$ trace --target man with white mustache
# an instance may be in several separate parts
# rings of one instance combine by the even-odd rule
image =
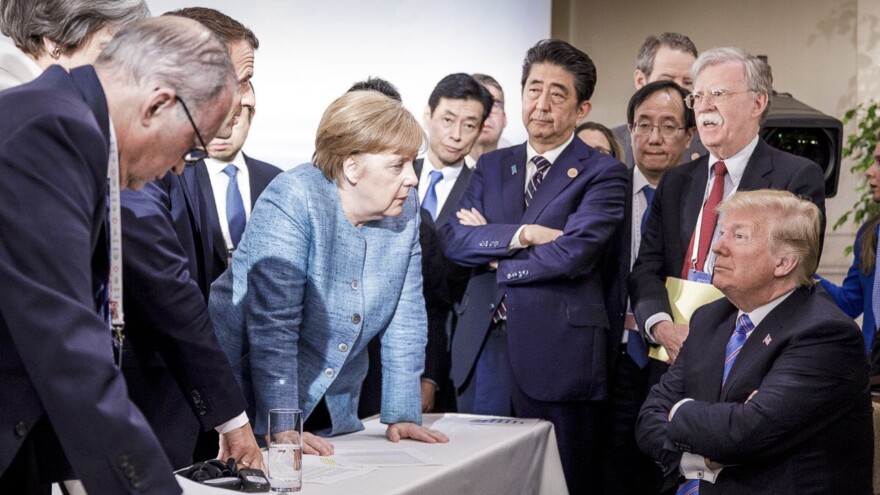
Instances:
[[[670,356],[669,363],[674,361],[688,333],[688,325],[673,323],[665,281],[667,277],[676,277],[710,283],[716,256],[709,249],[718,237],[716,205],[738,190],[775,189],[787,190],[812,200],[822,212],[822,236],[825,228],[824,179],[821,168],[812,161],[770,147],[757,135],[769,108],[769,96],[772,91],[772,76],[770,68],[765,62],[739,48],[715,48],[702,54],[693,65],[694,91],[684,100],[695,112],[699,135],[709,154],[664,174],[654,197],[639,252],[629,280],[629,291],[636,320],[649,343],[662,345]],[[669,365],[652,360],[652,382],[656,383]]]

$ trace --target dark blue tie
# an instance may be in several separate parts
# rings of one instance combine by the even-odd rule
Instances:
[[[642,192],[644,193],[646,200],[646,207],[641,220],[641,229],[640,231],[643,237],[644,236],[646,225],[647,220],[649,216],[654,195],[656,190],[649,185],[643,186]]]
[[[229,176],[229,182],[226,193],[226,213],[230,236],[234,250],[237,246],[245,229],[246,221],[246,216],[243,202],[236,179],[237,172],[237,168],[234,164],[230,164],[222,171]]]
[[[437,210],[438,202],[436,191],[436,186],[439,181],[443,179],[443,173],[437,170],[433,170],[429,174],[430,181],[421,207],[428,211],[431,215],[432,219],[436,220],[438,212]]]

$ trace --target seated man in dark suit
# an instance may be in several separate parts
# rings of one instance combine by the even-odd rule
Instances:
[[[675,363],[652,390],[640,414],[636,434],[641,448],[659,462],[666,475],[666,488],[678,486],[677,494],[871,494],[872,481],[872,411],[868,383],[868,366],[861,334],[852,319],[841,312],[812,278],[818,263],[821,213],[815,205],[788,192],[763,190],[738,193],[720,205],[721,235],[712,248],[717,257],[712,283],[727,297],[697,309],[691,320],[691,331]],[[679,472],[687,479],[680,483]]]
[[[129,400],[126,385],[114,359],[109,317],[117,292],[108,288],[108,274],[118,268],[118,188],[141,189],[145,183],[171,170],[182,171],[184,161],[201,152],[198,135],[213,137],[221,127],[234,99],[234,71],[223,45],[197,23],[189,20],[164,18],[141,21],[118,32],[93,65],[67,70],[52,65],[35,81],[0,93],[0,249],[0,436],[0,494],[49,493],[51,482],[79,477],[90,494],[173,494],[181,491],[171,472],[171,465],[143,415]],[[184,101],[194,113],[190,119]]]
[[[211,283],[220,276],[227,267],[232,252],[239,241],[251,212],[259,196],[270,182],[280,173],[281,169],[273,165],[253,158],[243,153],[242,148],[246,141],[255,112],[255,107],[244,107],[238,121],[233,128],[232,135],[226,138],[216,138],[207,145],[210,157],[196,164],[196,172],[199,185],[207,207],[208,229],[212,238],[213,251],[212,256]]]

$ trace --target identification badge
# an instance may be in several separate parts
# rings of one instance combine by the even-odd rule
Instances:
[[[692,269],[688,271],[688,280],[694,282],[711,284],[712,280],[711,274],[701,271]]]

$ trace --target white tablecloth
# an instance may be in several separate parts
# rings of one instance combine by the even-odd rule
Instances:
[[[459,494],[463,495],[530,494],[558,495],[567,493],[552,423],[543,421],[522,425],[477,424],[470,421],[486,417],[455,414],[431,414],[424,417],[424,424],[444,432],[451,440],[446,444],[427,444],[407,440],[395,445],[384,438],[386,426],[375,419],[366,421],[364,431],[329,439],[337,449],[398,449],[402,447],[415,449],[428,455],[441,465],[409,467],[383,467],[360,476],[327,485],[304,483],[301,493],[305,495],[340,494],[424,495]],[[206,487],[178,477],[187,495],[217,495],[235,493],[229,491]]]

